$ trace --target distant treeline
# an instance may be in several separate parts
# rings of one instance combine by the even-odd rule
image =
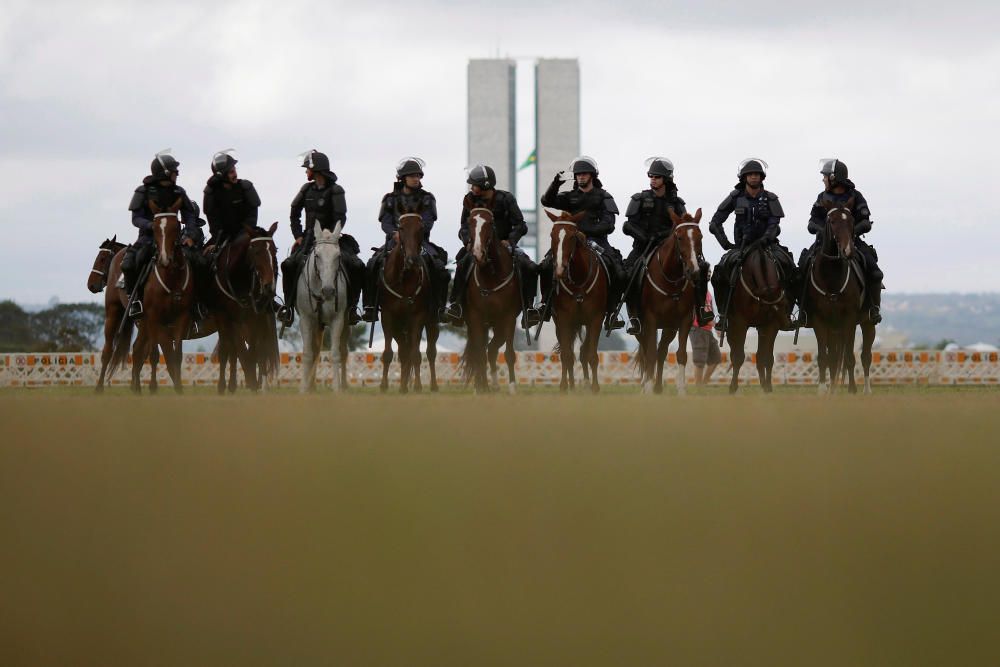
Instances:
[[[61,352],[88,351],[99,347],[99,341],[103,338],[104,304],[91,303],[59,304],[37,312],[28,312],[12,301],[0,301],[0,353],[17,352]]]
[[[1000,293],[896,294],[888,291],[883,294],[884,325],[888,325],[906,334],[911,342],[919,346],[932,346],[939,343],[952,341],[964,346],[978,341],[1000,346]]]

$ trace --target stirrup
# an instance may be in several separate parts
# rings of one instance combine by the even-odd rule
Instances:
[[[356,307],[348,308],[346,312],[347,322],[348,326],[353,326],[358,324],[362,322],[361,315]]]
[[[541,315],[539,311],[532,307],[527,307],[522,317],[521,328],[526,330],[534,327],[541,323]]]
[[[718,332],[722,333],[726,333],[728,329],[728,319],[724,316],[720,315],[720,319],[715,323],[714,327]]]
[[[641,320],[637,317],[630,317],[626,331],[627,335],[637,336],[641,334],[642,330]]]
[[[143,306],[141,300],[135,299],[131,304],[129,308],[128,315],[131,319],[135,320],[143,318],[144,313]]]
[[[871,306],[869,310],[869,318],[874,326],[882,322],[882,318],[879,306]]]
[[[285,327],[291,326],[294,321],[294,310],[289,305],[282,305],[277,312],[277,318]]]
[[[714,321],[715,314],[711,309],[702,307],[696,311],[696,318],[698,326],[701,327],[705,326]]]
[[[372,306],[365,306],[363,310],[362,317],[362,321],[372,323],[378,321],[378,316],[376,308]]]
[[[120,275],[115,285],[118,289],[125,289],[126,285],[124,275]]]
[[[446,319],[447,323],[458,326],[464,323],[463,314],[461,304],[457,302],[453,302],[446,307],[443,312]]]
[[[606,331],[611,331],[623,328],[625,327],[625,323],[620,316],[616,316],[612,319],[612,315],[608,315],[605,319],[604,327]]]

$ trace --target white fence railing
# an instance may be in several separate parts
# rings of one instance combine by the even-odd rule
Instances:
[[[992,385],[1000,384],[1000,363],[997,352],[955,352],[883,350],[873,353],[872,379],[875,384]],[[42,354],[0,354],[0,387],[95,386],[100,369],[100,355],[96,353],[60,353]],[[557,385],[560,378],[559,356],[550,353],[520,352],[517,356],[515,371],[518,385]],[[775,384],[814,384],[818,378],[814,353],[790,353],[777,354],[772,378]],[[602,384],[637,385],[640,379],[629,352],[601,352],[599,376]],[[357,387],[377,386],[381,379],[382,367],[380,353],[355,352],[348,355],[348,384]],[[196,386],[214,385],[218,378],[218,365],[205,353],[185,353],[183,359],[182,377],[185,385]],[[439,384],[460,386],[464,383],[459,366],[459,354],[442,352],[437,359],[436,367]],[[284,386],[297,386],[301,373],[301,357],[297,354],[282,354],[277,383]],[[318,382],[329,384],[332,368],[328,351],[322,355],[317,374]],[[753,355],[749,355],[741,371],[741,380],[751,384],[757,381]],[[723,353],[722,363],[713,378],[713,385],[728,382],[728,353]],[[130,373],[120,371],[108,384],[121,387],[129,382]],[[169,382],[162,359],[158,369],[158,380],[163,383]],[[399,365],[394,361],[389,376],[394,381],[398,381]],[[500,362],[501,383],[506,383],[506,366]],[[421,367],[423,380],[428,380],[428,367],[425,360]],[[688,366],[689,380],[693,381],[693,366],[689,355]],[[673,382],[673,372],[664,371],[665,382]],[[670,366],[677,362],[672,352],[667,361]],[[149,378],[148,364],[143,370],[143,381]],[[576,374],[578,382],[583,376],[578,364]],[[859,360],[856,373],[861,376]]]

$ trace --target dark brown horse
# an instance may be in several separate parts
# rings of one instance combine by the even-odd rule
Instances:
[[[471,279],[467,282],[466,293],[467,313],[465,317],[468,335],[463,361],[467,380],[473,379],[476,392],[485,392],[499,389],[497,360],[500,347],[505,345],[505,359],[508,370],[508,393],[516,393],[514,340],[517,316],[521,309],[520,283],[516,274],[512,249],[506,240],[501,241],[497,235],[492,211],[486,208],[471,208],[466,223],[469,231],[470,251],[474,259]],[[491,371],[491,382],[487,382],[486,366],[488,360]],[[494,335],[489,338],[490,328]]]
[[[111,239],[107,239],[100,245],[87,281],[87,287],[90,292],[96,294],[104,290],[108,283],[112,263],[118,253],[125,249],[127,245],[116,241],[116,235]]]
[[[841,206],[825,200],[823,205],[827,212],[825,225],[818,238],[819,246],[807,270],[805,300],[818,345],[819,393],[834,392],[842,379],[842,373],[847,372],[850,393],[858,392],[854,376],[855,359],[854,350],[856,327],[859,323],[862,331],[862,363],[865,379],[864,392],[871,394],[870,370],[872,345],[875,337],[875,328],[864,305],[865,300],[863,270],[857,261],[853,243],[854,233],[854,219],[852,213],[854,202],[853,198]],[[826,386],[829,372],[830,386]]]
[[[758,243],[750,244],[738,266],[735,279],[730,282],[732,293],[727,316],[733,377],[728,391],[732,394],[738,390],[740,369],[745,360],[744,346],[747,330],[751,327],[757,328],[758,344],[756,364],[760,385],[765,393],[773,392],[772,375],[774,359],[774,343],[780,327],[788,324],[788,312],[789,296],[782,285],[778,264],[771,254],[771,249]]]
[[[161,350],[176,392],[182,393],[181,376],[182,341],[190,325],[194,285],[192,268],[184,255],[180,245],[181,225],[177,213],[182,203],[179,199],[164,212],[153,201],[149,204],[154,215],[153,233],[157,251],[153,268],[142,289],[144,316],[137,324],[138,333],[132,348],[133,363],[131,388],[136,394],[141,393],[140,376],[142,367],[148,358],[151,366],[150,392],[157,390],[156,371],[157,349]],[[111,368],[115,369],[124,362],[127,345],[117,345],[111,360]]]
[[[577,224],[587,213],[583,212],[571,215],[564,211],[557,216],[546,209],[546,213],[553,222],[550,238],[550,249],[554,262],[555,293],[551,305],[555,324],[562,369],[560,388],[562,392],[575,387],[574,372],[575,358],[573,344],[585,329],[580,355],[585,374],[590,376],[591,389],[595,394],[600,390],[597,373],[598,361],[597,346],[607,301],[608,273],[596,251],[589,246],[586,236],[577,228]]]
[[[430,391],[437,391],[435,360],[439,327],[434,309],[434,297],[430,271],[420,253],[424,234],[420,207],[410,210],[400,210],[398,240],[386,258],[379,281],[379,298],[385,344],[382,356],[383,374],[380,388],[384,393],[388,388],[388,375],[393,356],[392,341],[396,342],[399,353],[401,369],[400,393],[408,393],[411,380],[415,391],[422,391],[420,372],[421,359],[419,347],[422,333],[426,328],[427,338],[427,356],[430,369]]]
[[[681,218],[671,209],[670,214],[673,225],[672,233],[663,240],[648,260],[642,290],[641,302],[642,322],[637,359],[642,365],[643,392],[662,393],[664,362],[675,334],[679,334],[678,344],[676,385],[679,396],[686,394],[687,337],[692,324],[696,301],[695,282],[703,280],[698,259],[702,253],[700,222],[703,213],[699,208],[694,217],[687,213]],[[657,331],[662,328],[663,332],[657,345]]]
[[[273,235],[278,223],[274,222],[269,229],[247,228],[220,249],[216,259],[216,269],[213,279],[213,292],[216,316],[219,326],[219,370],[218,393],[235,392],[235,366],[237,359],[243,368],[247,389],[257,391],[261,379],[257,373],[270,375],[276,368],[278,354],[276,332],[272,339],[269,334],[274,330],[272,304],[275,291],[277,273],[276,252]],[[227,365],[231,367],[228,386],[226,382]]]

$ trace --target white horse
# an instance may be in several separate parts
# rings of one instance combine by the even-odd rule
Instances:
[[[332,231],[323,229],[317,221],[314,225],[314,245],[305,262],[297,283],[296,307],[300,317],[300,328],[303,344],[303,359],[300,392],[305,393],[315,390],[316,366],[322,345],[324,330],[328,327],[331,332],[331,339],[333,367],[333,387],[335,391],[342,391],[346,382],[347,329],[346,325],[347,295],[347,283],[345,274],[341,269],[341,255],[339,243],[343,225],[338,222]]]

